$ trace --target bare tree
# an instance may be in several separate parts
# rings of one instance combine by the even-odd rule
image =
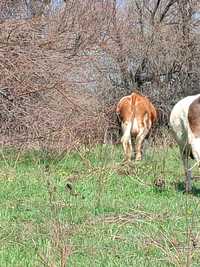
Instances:
[[[182,1],[170,0],[166,1],[158,0],[153,0],[149,1],[144,0],[140,1],[127,1],[123,10],[117,10],[115,19],[103,47],[107,54],[112,57],[119,66],[121,73],[121,79],[113,80],[113,85],[119,88],[126,87],[127,94],[135,86],[151,97],[162,113],[168,114],[172,105],[183,95],[190,94],[195,91],[195,86],[197,86],[197,75],[198,54],[199,44],[198,42],[199,36],[196,30],[198,25],[194,21],[192,15],[198,9],[197,5],[198,1]],[[167,121],[167,117],[165,117],[164,121]]]

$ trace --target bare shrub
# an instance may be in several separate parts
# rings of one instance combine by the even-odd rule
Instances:
[[[199,89],[199,20],[194,18],[199,6],[197,1],[176,1],[172,0],[164,1],[155,0],[149,1],[124,1],[123,7],[119,8],[116,1],[96,1],[90,0],[84,1],[64,1],[62,7],[55,12],[45,13],[45,9],[49,7],[49,1],[42,1],[43,4],[26,19],[13,19],[12,17],[1,19],[0,38],[0,74],[1,86],[0,90],[1,130],[1,136],[2,144],[12,144],[24,141],[36,145],[35,139],[41,144],[53,142],[63,144],[65,135],[65,142],[80,137],[75,144],[110,139],[117,139],[118,131],[117,119],[115,115],[115,105],[121,97],[130,93],[135,86],[144,94],[148,96],[158,109],[159,115],[159,124],[167,125],[170,111],[172,107],[179,99],[185,95],[197,93]],[[19,8],[19,0],[15,3],[3,1],[0,7],[5,13],[14,5]],[[32,9],[26,6],[24,10]]]
[[[3,145],[16,145],[24,142],[29,145],[33,146],[37,145],[48,148],[70,149],[83,143],[103,142],[104,132],[108,125],[107,119],[105,115],[105,109],[100,100],[89,88],[93,82],[89,76],[92,70],[89,65],[90,60],[95,60],[98,56],[98,43],[101,39],[101,34],[109,25],[111,6],[107,7],[106,0],[101,5],[88,0],[82,4],[77,1],[69,1],[54,15],[47,17],[41,16],[26,20],[5,20],[1,26],[0,39],[1,43],[0,52],[0,71],[1,86],[0,90],[1,128],[1,135],[0,140]]]

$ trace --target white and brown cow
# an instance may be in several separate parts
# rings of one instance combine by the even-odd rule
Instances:
[[[199,163],[200,159],[200,94],[195,95],[186,97],[178,102],[174,107],[171,112],[170,119],[170,125],[176,140],[179,146],[181,155],[183,162],[185,173],[185,188],[186,192],[191,191],[191,184],[192,174],[188,159],[190,155],[190,157],[194,159]]]
[[[117,105],[116,112],[121,121],[121,125],[123,134],[121,140],[126,160],[131,160],[132,152],[132,147],[131,136],[135,137],[135,150],[136,154],[135,159],[137,160],[141,160],[142,154],[141,149],[142,151],[142,145],[145,138],[148,134],[151,128],[153,123],[157,120],[157,113],[155,108],[148,98],[142,95],[139,92],[135,91],[132,94],[124,97],[119,101]]]

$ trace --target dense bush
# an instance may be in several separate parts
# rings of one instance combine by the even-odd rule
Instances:
[[[198,1],[178,1],[171,0],[165,1],[153,0],[148,2],[144,1],[124,1],[122,6],[117,6],[117,1],[75,1],[71,0],[63,2],[59,9],[52,8],[49,1],[42,1],[40,5],[35,1],[29,1],[29,5],[25,5],[25,1],[2,1],[0,7],[1,11],[0,50],[0,78],[1,82],[0,93],[0,114],[1,132],[0,140],[3,145],[19,145],[23,144],[61,150],[70,149],[79,144],[108,141],[111,135],[116,141],[118,133],[117,119],[114,112],[116,103],[120,97],[130,93],[135,87],[150,98],[159,111],[159,124],[167,125],[171,107],[183,96],[199,92],[199,19],[193,14],[198,14]]]

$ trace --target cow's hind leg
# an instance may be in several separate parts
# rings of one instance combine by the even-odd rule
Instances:
[[[193,158],[194,159],[198,162],[199,165],[200,161],[200,137],[196,137],[195,139],[194,137],[191,143],[192,152]]]
[[[187,144],[182,148],[180,147],[184,167],[185,175],[185,190],[186,192],[190,192],[192,189],[192,169],[197,163],[199,167],[200,165],[200,138],[199,137],[193,138],[191,142],[191,146]],[[196,164],[193,165],[193,167],[190,167],[189,161],[189,157],[191,153],[193,157],[196,161]]]
[[[145,114],[143,125],[140,125],[140,130],[137,136],[136,135],[135,147],[136,155],[135,160],[141,160],[142,158],[142,146],[145,138],[149,132],[150,126],[148,124],[148,114]]]
[[[125,160],[128,161],[130,161],[131,160],[132,152],[131,134],[131,122],[126,122],[122,123],[122,125],[123,135],[121,139],[121,143],[122,143],[125,156]]]
[[[138,135],[137,135],[135,143],[135,147],[136,155],[135,160],[141,160],[142,158],[142,145],[144,141],[144,140],[148,133],[148,129],[142,128]]]

